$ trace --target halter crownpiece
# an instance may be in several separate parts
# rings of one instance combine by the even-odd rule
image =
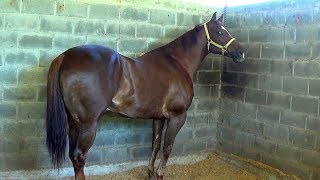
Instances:
[[[223,46],[213,41],[210,37],[207,27],[206,23],[204,23],[204,27],[206,34],[208,42],[207,47],[209,52],[210,44],[211,44],[221,49],[222,53],[223,56],[224,54],[227,50],[227,49],[231,43],[235,40],[235,38],[231,38],[227,44]]]

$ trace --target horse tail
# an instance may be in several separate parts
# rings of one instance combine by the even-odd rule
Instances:
[[[65,154],[67,141],[67,137],[68,117],[64,103],[62,94],[60,89],[59,80],[59,74],[60,66],[64,57],[63,53],[53,60],[48,73],[47,86],[47,103],[46,126],[46,133],[47,131],[46,139],[46,143],[51,160],[55,168],[60,168],[65,158]]]

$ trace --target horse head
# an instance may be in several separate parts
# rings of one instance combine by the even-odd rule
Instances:
[[[223,15],[220,16],[220,18],[216,19],[216,13],[214,13],[210,21],[206,23],[204,23],[204,27],[206,34],[208,42],[207,46],[209,54],[210,53],[217,54],[221,54],[228,57],[232,58],[234,62],[243,62],[245,59],[245,53],[243,48],[235,38],[233,38],[229,31],[226,28],[223,23]]]

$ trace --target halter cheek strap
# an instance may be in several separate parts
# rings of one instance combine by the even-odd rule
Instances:
[[[207,27],[206,23],[204,23],[204,27],[206,34],[208,42],[207,44],[208,52],[211,44],[219,48],[220,50],[221,48],[222,54],[223,56],[224,54],[227,50],[227,49],[232,42],[235,41],[235,38],[230,39],[228,43],[227,44],[223,46],[213,41],[210,37]]]

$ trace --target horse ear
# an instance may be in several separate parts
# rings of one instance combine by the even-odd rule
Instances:
[[[216,12],[215,12],[212,17],[210,21],[215,21],[216,19]]]
[[[222,24],[224,19],[223,18],[223,14],[219,17],[218,21],[222,22]]]

